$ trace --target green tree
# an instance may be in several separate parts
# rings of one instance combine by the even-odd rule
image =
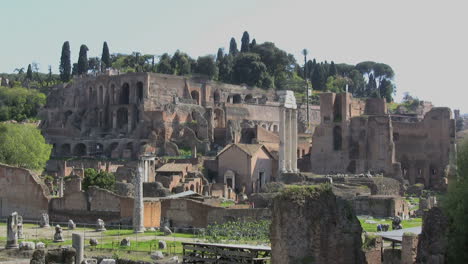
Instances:
[[[109,190],[113,191],[114,189],[115,184],[116,180],[114,174],[103,171],[102,170],[98,171],[92,168],[89,168],[84,171],[85,176],[82,185],[84,190],[86,191],[88,190],[90,186],[95,186],[100,188]]]
[[[232,37],[230,41],[229,55],[235,56],[239,52],[238,50],[236,41],[234,37]]]
[[[346,84],[348,83],[347,79],[342,77],[343,76],[334,75],[336,76],[329,76],[327,79],[326,86],[326,90],[331,92],[338,93],[344,92],[346,88]]]
[[[103,70],[111,67],[112,66],[111,63],[110,54],[107,42],[105,41],[103,44],[102,56],[101,57],[102,68]]]
[[[315,90],[324,91],[326,87],[325,85],[326,83],[326,75],[324,70],[324,66],[321,64],[316,64],[314,68],[314,69],[311,80],[313,89]]]
[[[244,31],[243,35],[241,39],[241,52],[249,52],[250,47],[250,39],[249,35],[247,31]]]
[[[229,55],[223,56],[223,57],[219,63],[218,69],[219,67],[219,75],[218,80],[228,83],[232,83],[232,76],[234,61],[233,56],[228,54]]]
[[[60,78],[63,82],[67,82],[70,80],[71,76],[71,69],[72,71],[71,63],[70,46],[68,41],[65,41],[62,47],[62,51],[61,56],[59,70],[60,68]]]
[[[85,74],[87,73],[89,68],[88,64],[87,53],[88,49],[86,45],[81,45],[79,53],[79,56],[77,66],[77,73],[78,75]]]
[[[251,53],[241,53],[234,59],[233,72],[233,79],[234,83],[239,84],[245,83],[250,86],[264,87],[264,79],[269,77],[267,69],[265,65],[261,60],[259,55]]]
[[[448,263],[468,263],[468,198],[468,141],[465,140],[458,148],[457,161],[457,169],[458,179],[456,183],[452,182],[448,193],[445,200],[442,202],[442,206],[449,219],[448,246]]]
[[[224,52],[222,48],[219,48],[217,52],[216,61],[218,63],[218,65],[223,58],[224,54]]]
[[[88,59],[88,68],[91,72],[95,73],[100,71],[102,66],[101,65],[101,59],[100,61],[99,57],[92,57]]]
[[[29,64],[27,70],[26,77],[28,80],[32,80],[33,78],[33,74],[31,66],[31,64]]]
[[[213,56],[212,55],[208,55],[206,56],[198,57],[197,62],[196,72],[200,74],[206,75],[209,79],[214,79],[217,77],[218,73],[218,68],[215,61]]]
[[[256,39],[254,38],[250,44],[250,50],[252,50],[256,45]]]
[[[35,118],[40,108],[45,105],[46,99],[45,94],[41,93],[35,89],[28,89],[21,87],[16,87],[10,88],[4,87],[0,87],[0,121],[15,120],[19,122],[29,118]]]
[[[332,60],[331,62],[328,75],[330,76],[334,76],[337,75],[337,70],[336,66]]]
[[[174,74],[179,75],[186,75],[191,73],[191,64],[190,59],[188,55],[177,50],[172,57],[171,62],[171,66],[174,71]]]
[[[157,66],[157,71],[158,73],[169,74],[173,74],[173,70],[171,64],[171,58],[169,54],[165,53],[162,55],[161,56],[159,62]]]
[[[2,123],[0,126],[0,162],[11,165],[35,170],[39,170],[45,167],[45,165],[50,156],[52,146],[46,143],[44,138],[41,134],[40,130],[33,125],[27,124],[22,124]]]

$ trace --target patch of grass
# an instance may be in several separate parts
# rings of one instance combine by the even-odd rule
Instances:
[[[359,219],[362,228],[367,232],[377,232],[377,225],[380,224],[389,224],[390,226],[389,232],[391,229],[392,220],[390,219],[381,219],[375,218],[373,219]],[[402,220],[401,224],[403,228],[408,228],[422,226],[422,218],[413,218],[406,220]],[[366,220],[374,220],[377,224],[373,224],[365,223]]]
[[[229,207],[235,205],[235,202],[230,200],[227,200],[220,203],[221,208],[222,207]]]
[[[97,246],[97,249],[109,249],[121,251],[137,250],[138,251],[147,251],[149,252],[153,251],[158,250],[158,244],[159,240],[137,241],[130,239],[130,247],[120,246],[120,241],[115,241],[102,244]],[[159,251],[170,253],[169,252],[178,254],[182,254],[182,243],[178,241],[171,241],[166,240],[167,248]]]

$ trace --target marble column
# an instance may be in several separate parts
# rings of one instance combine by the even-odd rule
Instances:
[[[285,118],[286,110],[284,107],[280,107],[280,116],[279,135],[280,139],[279,154],[279,172],[281,173],[286,171],[286,167],[285,160],[286,159],[285,154],[285,131],[286,133],[285,124]]]
[[[297,165],[297,141],[298,137],[297,124],[297,110],[292,108],[291,113],[291,155],[291,168],[292,172],[298,172]]]
[[[18,216],[17,212],[13,212],[12,214],[8,216],[7,229],[7,238],[6,249],[15,249],[19,247],[18,242]]]
[[[134,203],[133,224],[135,233],[142,233],[145,231],[144,224],[144,213],[143,190],[143,185],[145,170],[146,161],[140,159],[137,170],[137,173],[135,177],[134,184],[135,191],[134,196]]]
[[[84,258],[84,239],[83,235],[77,233],[73,233],[72,236],[72,247],[76,250],[75,263],[76,264],[81,264]]]

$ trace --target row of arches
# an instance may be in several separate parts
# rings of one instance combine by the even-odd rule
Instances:
[[[115,84],[111,84],[110,89],[102,85],[101,85],[96,88],[91,85],[88,89],[88,103],[96,105],[115,104],[122,104],[124,105],[134,103],[138,104],[142,102],[144,98],[144,86],[143,82],[139,81],[136,85],[135,89],[133,89],[128,82],[124,82],[119,89]]]
[[[57,144],[54,144],[53,154],[64,157],[77,156],[75,157],[94,156],[104,156],[111,157],[113,152],[117,149],[121,149],[121,153],[122,152],[126,151],[133,155],[134,151],[139,150],[147,143],[145,142],[141,142],[139,143],[131,141],[132,142],[112,142],[107,144],[99,143],[78,143],[74,144],[68,143],[64,143],[57,147]]]
[[[244,103],[251,104],[262,104],[266,103],[267,99],[267,98],[264,94],[260,97],[256,97],[252,94],[243,95],[241,94],[229,94],[226,99],[226,103],[233,104],[240,104]],[[221,103],[222,101],[221,95],[220,91],[216,90],[213,94],[213,100],[215,104],[217,103]]]

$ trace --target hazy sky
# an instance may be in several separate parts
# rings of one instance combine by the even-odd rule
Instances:
[[[24,67],[33,61],[38,63],[41,71],[46,72],[48,65],[52,65],[54,73],[58,71],[61,48],[64,41],[70,41],[73,61],[77,60],[79,46],[84,43],[90,48],[88,56],[100,56],[103,41],[107,41],[111,52],[129,53],[136,51],[152,54],[172,53],[178,49],[194,57],[215,53],[219,47],[228,48],[230,38],[234,36],[240,48],[240,39],[245,29],[259,43],[269,40],[293,55],[302,63],[301,50],[307,48],[311,57],[323,60],[354,64],[361,61],[370,60],[389,64],[396,72],[397,100],[405,91],[422,99],[431,101],[438,106],[450,106],[468,113],[468,88],[465,80],[466,64],[468,60],[468,18],[466,1],[404,0],[383,1],[345,0],[340,1],[248,0],[225,1],[221,0],[173,1],[139,0],[128,1],[118,0],[45,0],[12,0],[3,2],[0,7],[1,40],[0,45],[0,72],[12,72],[15,68]]]

